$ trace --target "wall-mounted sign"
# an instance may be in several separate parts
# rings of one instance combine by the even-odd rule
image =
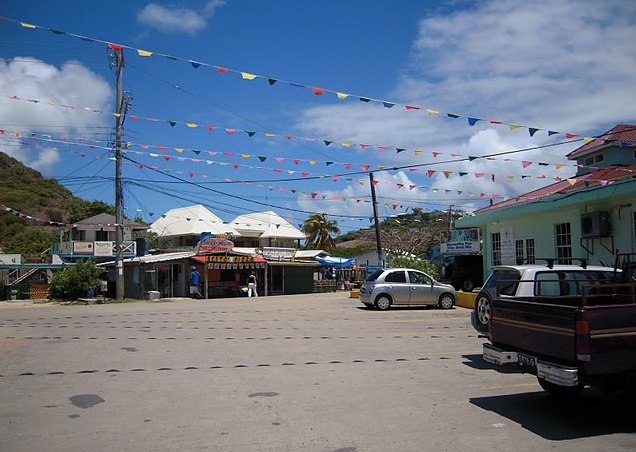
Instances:
[[[21,254],[0,254],[0,263],[3,264],[21,264],[22,262],[22,258]]]
[[[250,256],[236,256],[214,255],[205,256],[205,262],[210,263],[240,263],[255,262],[254,257]]]
[[[476,253],[480,251],[480,237],[479,228],[466,228],[464,229],[455,229],[450,231],[450,239],[448,242],[440,244],[440,251],[445,254],[457,254]]]
[[[501,261],[503,265],[514,265],[516,262],[516,253],[514,237],[513,227],[509,225],[504,225],[500,228],[501,246]]]

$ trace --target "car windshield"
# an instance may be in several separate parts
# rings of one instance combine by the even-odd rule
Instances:
[[[368,277],[364,280],[369,282],[377,280],[377,279],[383,272],[383,270],[379,269],[367,276]]]

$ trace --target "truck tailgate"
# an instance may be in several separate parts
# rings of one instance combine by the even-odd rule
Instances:
[[[494,299],[492,305],[490,339],[493,344],[534,353],[541,357],[572,363],[576,361],[575,346],[575,307],[569,306],[514,300]]]
[[[583,308],[583,317],[588,320],[589,325],[591,344],[591,361],[584,364],[587,374],[597,374],[618,373],[630,370],[636,370],[636,304],[626,305],[596,306]]]

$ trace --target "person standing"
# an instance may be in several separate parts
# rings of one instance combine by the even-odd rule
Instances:
[[[256,276],[254,272],[253,273],[252,271],[248,277],[248,297],[258,297],[257,288],[257,280]]]
[[[201,294],[199,292],[200,275],[196,268],[197,267],[192,266],[191,269],[190,281],[190,285],[189,290],[191,298],[200,298]]]

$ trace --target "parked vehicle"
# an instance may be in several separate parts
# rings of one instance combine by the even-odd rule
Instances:
[[[448,255],[444,256],[442,265],[440,271],[441,279],[450,281],[450,284],[457,290],[462,290],[466,292],[470,292],[483,284],[483,259],[482,255],[476,254],[467,254],[463,255]]]
[[[517,287],[526,286],[534,289],[534,296],[498,296],[493,299],[489,324],[490,343],[483,345],[483,357],[485,361],[499,365],[510,364],[536,376],[543,389],[550,393],[558,395],[574,395],[585,386],[594,386],[604,389],[632,389],[636,383],[636,284],[634,279],[635,263],[624,266],[623,272],[615,271],[614,277],[603,282],[586,278],[588,274],[579,272],[576,278],[547,279],[539,275],[534,280],[518,280]]]
[[[580,295],[580,282],[605,282],[614,278],[614,267],[588,266],[585,259],[575,259],[581,261],[581,265],[557,265],[555,259],[534,259],[538,261],[546,261],[546,264],[507,265],[495,266],[481,289],[477,294],[473,311],[471,313],[471,323],[476,330],[481,333],[487,333],[489,320],[491,316],[491,306],[493,298],[497,295],[502,298],[511,297],[532,297],[537,295],[537,286],[530,284],[518,284],[520,280],[528,281],[555,280],[562,280],[563,284],[551,286],[551,296]],[[547,295],[548,286],[543,286],[544,294]]]
[[[451,285],[440,283],[427,274],[418,270],[406,268],[394,268],[392,269],[378,269],[368,276],[362,285],[359,292],[359,298],[362,303],[369,308],[374,307],[384,311],[393,305],[437,305],[442,308],[449,309],[454,306],[456,299],[456,291]]]

